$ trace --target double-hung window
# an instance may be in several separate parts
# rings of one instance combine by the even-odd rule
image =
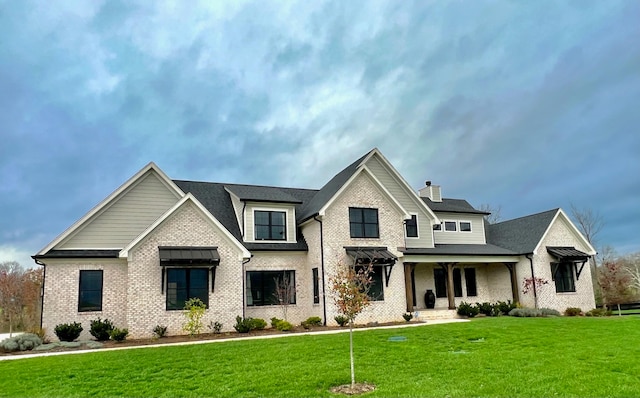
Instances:
[[[185,302],[192,298],[198,298],[208,307],[209,301],[208,278],[209,272],[209,268],[169,268],[166,270],[167,274],[166,310],[184,310]]]
[[[417,215],[413,214],[410,219],[405,220],[405,233],[406,237],[411,238],[418,238],[418,234]]]
[[[81,270],[79,277],[79,291],[78,312],[98,311],[102,311],[103,279],[103,270]]]
[[[366,208],[353,208],[352,206],[349,210],[350,234],[352,238],[379,238],[378,209]]]
[[[255,227],[255,240],[286,240],[286,213],[282,211],[260,211],[256,210],[254,213]]]

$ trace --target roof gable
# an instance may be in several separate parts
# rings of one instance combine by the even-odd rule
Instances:
[[[37,255],[43,255],[84,228],[97,217],[106,211],[138,184],[147,178],[152,174],[156,176],[161,183],[178,199],[184,196],[184,192],[170,180],[162,170],[154,163],[150,162],[133,176],[72,225],[41,250]],[[116,248],[118,249],[122,247],[122,246]]]

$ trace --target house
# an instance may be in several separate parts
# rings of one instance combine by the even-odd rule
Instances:
[[[207,305],[205,323],[221,322],[224,330],[232,330],[236,317],[284,318],[295,324],[315,315],[333,325],[337,311],[330,299],[329,280],[339,266],[374,265],[373,303],[356,320],[362,323],[396,321],[407,311],[419,311],[421,317],[452,317],[459,302],[516,301],[524,305],[556,308],[578,307],[588,310],[595,306],[589,266],[584,263],[596,253],[560,208],[492,225],[485,225],[485,212],[477,210],[464,200],[443,198],[440,187],[429,183],[416,193],[379,150],[373,149],[338,173],[319,190],[173,180],[151,162],[33,257],[45,270],[42,326],[50,332],[60,323],[81,322],[87,336],[89,321],[101,317],[129,329],[131,338],[150,337],[155,325],[167,325],[169,334],[182,334],[183,306],[187,298],[198,297]],[[540,284],[534,293],[522,294],[523,281],[533,275],[550,283]]]

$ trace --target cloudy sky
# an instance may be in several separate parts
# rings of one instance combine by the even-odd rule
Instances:
[[[14,260],[32,266],[29,258],[151,160],[157,163],[171,178],[298,187],[320,188],[331,176],[372,148],[377,146],[416,190],[428,179],[442,186],[444,197],[464,198],[474,205],[500,206],[503,220],[572,204],[598,212],[607,221],[597,241],[623,252],[640,251],[640,7],[639,1],[315,1],[197,2],[163,1],[0,1],[0,261]]]

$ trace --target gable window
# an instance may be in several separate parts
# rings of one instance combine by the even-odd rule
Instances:
[[[465,268],[464,272],[465,278],[467,297],[472,297],[477,296],[476,270],[475,268]]]
[[[560,293],[565,292],[575,292],[575,286],[573,268],[573,263],[569,262],[564,262],[560,263],[551,263],[552,275],[555,282],[556,292]]]
[[[418,238],[418,234],[417,215],[413,214],[410,219],[405,220],[405,233],[406,237],[411,238]]]
[[[103,270],[81,270],[79,277],[79,289],[78,312],[98,311],[102,311],[103,279]]]
[[[350,234],[352,238],[379,238],[378,210],[369,208],[349,208]]]
[[[457,223],[454,221],[445,221],[444,223],[445,227],[445,231],[457,231]]]
[[[471,226],[471,222],[465,221],[460,221],[460,231],[463,232],[471,232],[472,230]]]
[[[209,302],[208,287],[208,280],[209,270],[206,268],[167,268],[167,277],[166,310],[184,310],[185,302],[192,298],[198,298],[208,307]]]
[[[279,305],[281,301],[285,301],[289,304],[296,304],[295,271],[290,271],[247,271],[246,276],[246,286],[247,306],[254,306]]]
[[[286,213],[278,211],[260,211],[256,210],[254,213],[255,227],[255,240],[286,240]]]

